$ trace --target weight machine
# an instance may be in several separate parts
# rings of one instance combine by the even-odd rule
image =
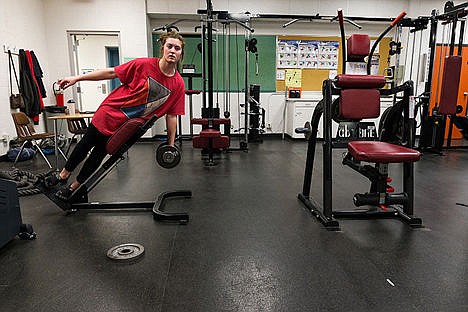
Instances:
[[[456,115],[463,112],[463,105],[457,105],[462,63],[462,55],[465,27],[465,19],[468,14],[468,2],[455,6],[452,1],[447,1],[444,8],[444,13],[439,15],[436,10],[433,10],[431,16],[431,24],[429,48],[429,74],[425,86],[425,92],[426,96],[422,98],[422,123],[418,149],[422,151],[442,154],[442,148],[451,148],[453,126],[456,125],[465,129],[462,131],[468,133],[465,110],[465,117]],[[443,26],[442,43],[439,62],[439,69],[434,93],[434,84],[433,73],[435,65],[436,47],[436,38],[439,21]],[[445,29],[447,25],[450,26],[450,39],[448,56],[443,57],[445,37]],[[447,142],[444,147],[447,117],[449,118],[449,122],[447,138]],[[458,34],[458,44],[456,44],[456,35],[458,23],[460,27]],[[431,102],[434,102],[434,106],[431,112],[430,110]],[[457,55],[455,55],[455,46],[457,46]],[[463,148],[463,146],[459,146],[455,148]]]
[[[211,0],[207,0],[207,9],[196,12],[207,17],[202,19],[201,32],[202,67],[203,87],[203,105],[201,118],[192,118],[192,124],[199,124],[203,126],[200,134],[193,137],[193,147],[200,148],[208,155],[208,165],[214,165],[214,154],[221,150],[232,151],[238,150],[243,151],[248,151],[249,131],[249,118],[251,115],[249,108],[249,104],[252,100],[250,96],[250,91],[248,83],[248,74],[249,52],[256,53],[256,40],[249,35],[254,31],[249,25],[250,18],[246,16],[242,19],[236,18],[225,11],[213,11]],[[230,130],[231,126],[230,113],[229,61],[228,52],[226,52],[226,58],[225,77],[226,85],[224,113],[224,118],[220,118],[220,110],[217,102],[215,108],[214,101],[214,87],[213,44],[214,40],[213,35],[213,21],[223,24],[223,32],[232,22],[244,28],[246,32],[245,49],[245,87],[244,92],[245,96],[244,101],[244,131],[243,140],[241,140],[239,148],[235,148],[231,147],[230,138],[231,134]],[[225,41],[226,51],[229,51],[229,36],[224,36]],[[223,124],[223,134],[219,127]]]
[[[381,39],[406,13],[400,14],[378,38],[370,50],[370,40],[368,35],[353,35],[348,39],[346,48],[344,29],[344,18],[341,10],[337,10],[342,40],[341,49],[343,56],[343,73],[332,79],[328,79],[323,82],[323,98],[316,106],[309,127],[295,129],[297,133],[304,133],[308,139],[307,155],[302,193],[297,194],[299,199],[328,229],[339,229],[339,222],[334,218],[397,218],[413,226],[421,226],[422,220],[413,216],[414,196],[414,162],[420,160],[420,153],[411,148],[414,141],[412,127],[414,116],[410,115],[413,91],[413,83],[409,81],[390,89],[384,89],[386,82],[385,76],[370,75],[372,54]],[[361,119],[378,117],[380,113],[380,96],[397,94],[403,92],[405,125],[410,125],[405,128],[407,146],[403,146],[379,141],[366,140],[360,136],[359,125],[352,133],[346,145],[332,140],[332,125],[333,115],[337,114],[340,119],[358,124]],[[333,210],[332,148],[346,147],[348,151],[341,162],[371,180],[370,192],[354,194],[353,201],[356,207],[369,206],[368,209],[343,210],[339,211]],[[322,182],[323,198],[320,204],[310,193],[312,184],[315,154],[319,121],[323,117],[324,136],[323,149],[323,177]],[[389,163],[403,163],[403,192],[395,193],[393,188],[389,187],[388,167]],[[367,55],[367,75],[346,75],[346,60],[350,58],[363,60]],[[333,100],[332,95],[339,95],[338,100]]]

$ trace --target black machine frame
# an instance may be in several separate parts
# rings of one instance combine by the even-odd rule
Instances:
[[[444,14],[439,14],[435,9],[431,13],[430,21],[429,60],[429,67],[428,76],[423,94],[420,98],[420,104],[422,108],[421,116],[422,114],[420,137],[418,144],[418,149],[424,152],[431,152],[441,154],[444,148],[451,148],[452,133],[454,124],[454,119],[456,115],[449,116],[450,121],[449,130],[447,137],[447,144],[444,146],[447,115],[440,115],[435,111],[430,116],[430,103],[433,75],[435,53],[437,44],[437,39],[438,23],[452,24],[452,30],[450,35],[449,56],[454,55],[455,44],[458,48],[458,56],[461,56],[464,38],[465,22],[463,18],[468,15],[468,1],[459,5],[454,6],[452,1],[447,1],[444,10]],[[456,25],[460,21],[459,40],[458,44],[456,44]],[[456,146],[453,148],[467,148],[468,146]]]
[[[342,148],[346,146],[345,142],[334,140],[332,136],[332,124],[335,111],[333,96],[340,94],[341,89],[335,85],[337,78],[324,80],[322,89],[323,99],[319,102],[314,110],[310,124],[310,128],[296,129],[296,132],[305,132],[308,142],[306,162],[302,193],[298,193],[298,198],[317,218],[327,229],[339,230],[339,222],[334,218],[396,218],[407,223],[412,226],[418,227],[422,226],[422,219],[413,216],[414,208],[414,164],[410,162],[403,162],[403,192],[391,195],[388,191],[387,179],[388,175],[388,164],[377,164],[373,167],[354,160],[348,155],[343,159],[343,163],[368,178],[371,182],[370,193],[364,194],[355,194],[353,199],[356,206],[371,205],[380,202],[379,198],[370,198],[375,194],[385,194],[384,203],[379,209],[365,209],[342,211],[333,211],[333,175],[332,148]],[[402,102],[403,106],[403,145],[410,148],[414,147],[414,116],[413,112],[414,98],[413,81],[407,81],[401,85],[388,89],[378,88],[380,95],[394,95],[403,92]],[[311,190],[314,168],[315,154],[319,122],[323,114],[323,128],[324,138],[322,146],[323,150],[322,203],[320,203],[311,196]],[[368,57],[367,74],[370,75],[370,64],[373,52],[380,39],[406,14],[405,12],[399,15],[374,43]],[[341,10],[338,10],[338,16],[342,41],[343,65],[343,73],[345,73],[345,67],[346,54],[345,50],[344,19]],[[359,139],[359,132],[349,140]]]
[[[328,228],[334,229],[339,227],[339,222],[334,218],[397,218],[413,226],[418,226],[422,225],[422,220],[413,216],[414,208],[414,163],[403,163],[403,192],[399,194],[393,194],[389,196],[389,202],[392,206],[387,207],[387,210],[381,210],[371,211],[367,210],[335,211],[332,204],[333,192],[333,177],[332,148],[344,148],[343,141],[335,142],[332,136],[333,95],[338,95],[341,89],[335,86],[336,79],[326,79],[323,84],[323,100],[319,102],[314,111],[311,122],[311,131],[308,140],[306,163],[302,193],[298,193],[298,199]],[[322,178],[323,192],[323,200],[321,204],[311,196],[311,190],[314,168],[315,154],[319,122],[323,114],[323,131],[324,135],[323,144],[323,174]],[[410,148],[414,140],[414,133],[411,125],[414,121],[410,117],[410,103],[413,92],[413,84],[410,80],[400,86],[390,89],[379,89],[380,95],[392,95],[403,91],[404,114],[405,126],[405,140]],[[350,162],[349,158],[344,158],[343,163],[367,177],[371,182],[371,193],[386,186],[386,181],[382,180],[387,172],[380,174],[379,169]]]
[[[55,196],[57,188],[45,188],[43,181],[39,181],[38,186],[46,196],[63,210],[67,212],[74,212],[80,210],[92,210],[123,211],[134,210],[151,211],[155,220],[162,221],[173,221],[182,224],[187,224],[189,220],[189,215],[184,212],[178,212],[174,213],[164,211],[168,199],[177,198],[190,198],[193,193],[189,190],[181,190],[169,191],[160,193],[155,201],[125,202],[89,202],[88,195],[111,171],[121,161],[125,159],[124,155],[128,150],[156,121],[157,117],[153,116],[140,127],[137,130],[130,139],[119,148],[117,152],[113,154],[96,170],[94,174],[90,177],[73,192],[68,201],[64,201]]]

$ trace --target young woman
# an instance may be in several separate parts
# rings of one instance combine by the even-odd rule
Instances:
[[[178,72],[179,63],[182,59],[185,44],[181,35],[173,31],[160,35],[161,53],[161,58],[139,58],[115,67],[95,71],[87,74],[63,78],[58,81],[59,86],[63,89],[70,87],[79,81],[91,80],[96,81],[117,78],[121,81],[122,85],[112,91],[100,105],[93,117],[87,132],[77,144],[64,167],[59,173],[53,174],[45,178],[45,186],[50,187],[60,184],[64,186],[54,194],[62,200],[68,200],[73,191],[88,179],[100,165],[107,154],[105,148],[107,140],[121,125],[131,118],[140,117],[147,119],[154,115],[161,117],[165,115],[169,146],[174,144],[177,122],[177,115],[183,115],[185,107],[184,81]],[[70,175],[73,171],[87,156],[90,150],[91,152],[75,180],[69,186],[65,186]]]

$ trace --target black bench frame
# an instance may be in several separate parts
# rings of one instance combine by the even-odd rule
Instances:
[[[57,188],[46,188],[42,182],[38,183],[38,186],[47,197],[65,211],[70,212],[74,212],[78,210],[108,210],[117,211],[140,210],[147,211],[151,210],[154,218],[159,221],[175,221],[185,225],[189,220],[189,216],[186,212],[178,213],[171,213],[163,210],[165,206],[167,199],[179,197],[190,198],[193,193],[189,190],[179,190],[164,192],[160,193],[155,201],[129,202],[89,202],[88,195],[100,181],[102,181],[119,162],[125,159],[124,154],[135,143],[136,143],[147,130],[152,127],[158,117],[154,116],[140,126],[129,140],[125,143],[98,168],[91,177],[90,177],[73,192],[68,201],[63,201],[55,196]]]

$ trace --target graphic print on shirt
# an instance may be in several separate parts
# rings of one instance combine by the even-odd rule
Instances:
[[[138,92],[133,99],[127,102],[121,107],[121,111],[129,118],[133,118],[148,115],[152,113],[157,109],[163,104],[164,104],[170,95],[171,91],[161,84],[149,76],[148,79],[144,86],[142,90]]]

